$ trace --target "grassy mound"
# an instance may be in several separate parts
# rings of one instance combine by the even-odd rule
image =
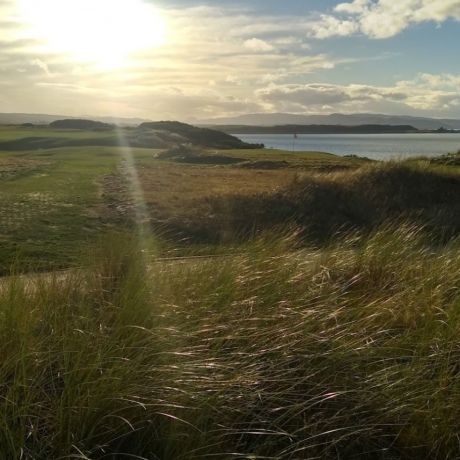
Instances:
[[[335,232],[356,229],[369,231],[388,221],[411,220],[447,238],[460,231],[460,178],[444,170],[406,163],[382,163],[366,166],[355,171],[340,171],[328,173],[299,175],[289,186],[266,193],[259,193],[250,195],[232,194],[210,197],[188,221],[190,231],[205,239],[215,240],[230,235],[241,235],[291,222],[305,229],[305,234],[319,242],[327,241]],[[187,233],[187,226],[182,230]]]
[[[53,128],[62,129],[90,130],[95,131],[107,131],[114,130],[115,126],[110,124],[92,120],[84,119],[64,119],[60,120],[57,120],[50,123],[49,126]]]
[[[192,145],[180,144],[157,154],[155,158],[169,160],[182,163],[212,165],[229,165],[241,163],[245,159],[232,156],[220,154],[216,152],[214,153],[200,149]]]
[[[242,141],[238,138],[220,131],[206,128],[201,128],[191,125],[175,121],[159,121],[155,122],[146,122],[141,124],[137,129],[141,131],[146,130],[165,131],[179,135],[194,145],[210,148],[235,149],[254,149],[263,148],[262,144],[250,144]]]
[[[449,166],[459,166],[460,164],[460,149],[458,152],[454,153],[449,153],[435,157],[430,159],[430,163],[433,164]]]

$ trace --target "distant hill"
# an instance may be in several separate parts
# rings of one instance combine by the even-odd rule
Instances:
[[[440,128],[453,129],[460,129],[460,119],[441,119],[406,116],[399,116],[376,114],[349,114],[309,115],[282,113],[258,113],[254,114],[249,114],[233,117],[219,118],[195,121],[199,126],[208,125],[240,125],[263,126],[285,125],[289,124],[294,125],[336,125],[353,126],[370,124],[389,125],[410,125],[421,130],[435,130]]]
[[[226,133],[235,134],[324,134],[370,134],[393,133],[402,133],[417,132],[419,131],[411,125],[389,125],[371,124],[354,126],[334,125],[289,125],[263,126],[229,125],[219,125],[213,126],[214,129],[222,131]]]
[[[64,119],[54,121],[49,124],[51,128],[66,129],[88,130],[97,131],[107,131],[114,130],[115,126],[112,124],[104,123],[99,121],[84,119]]]
[[[11,151],[19,151],[88,146],[126,146],[157,149],[169,149],[175,146],[186,144],[205,149],[249,149],[262,148],[263,144],[251,144],[244,142],[232,135],[211,129],[200,128],[187,124],[174,121],[147,122],[135,127],[122,127],[117,129],[112,125],[90,120],[78,119],[66,119],[52,122],[48,125],[30,127],[27,123],[13,129],[16,134],[14,138],[0,143],[0,150]],[[99,133],[88,136],[87,131]],[[25,134],[21,136],[22,129]]]
[[[309,115],[282,113],[257,113],[243,115],[236,117],[230,117],[196,120],[191,124],[200,126],[231,125],[269,126],[290,124],[295,125],[336,125],[353,126],[369,124],[392,125],[410,125],[421,130],[435,130],[440,128],[451,129],[460,129],[460,119],[442,119],[406,116],[398,116],[378,114],[341,114],[337,113],[328,115]],[[0,124],[22,124],[26,123],[41,124],[48,124],[57,120],[81,118],[112,124],[131,126],[137,126],[150,120],[138,118],[102,117],[87,115],[77,117],[65,115],[14,113],[0,113]]]
[[[64,115],[40,114],[16,113],[0,113],[0,124],[22,124],[26,123],[41,124],[48,124],[58,120],[67,119],[85,119],[112,124],[131,126],[136,126],[149,120],[138,118],[128,118],[108,117],[86,116],[75,117]]]

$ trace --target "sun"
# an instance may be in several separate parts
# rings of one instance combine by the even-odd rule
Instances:
[[[76,61],[93,63],[102,68],[115,68],[128,66],[129,58],[133,53],[147,49],[160,46],[166,42],[166,20],[157,9],[150,4],[139,0],[19,0],[19,13],[28,28],[28,35],[43,42],[47,50],[53,52],[64,53]]]

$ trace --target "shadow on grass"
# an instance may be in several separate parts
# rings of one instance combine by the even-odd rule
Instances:
[[[288,223],[301,228],[303,237],[321,244],[327,243],[338,231],[345,232],[355,230],[369,232],[386,222],[411,221],[438,235],[441,240],[447,240],[460,231],[460,178],[447,172],[427,167],[400,163],[382,163],[352,171],[299,175],[289,186],[267,193],[258,193],[250,195],[230,194],[210,197],[201,202],[187,215],[172,217],[164,226],[164,230],[198,241],[216,242],[239,238]]]

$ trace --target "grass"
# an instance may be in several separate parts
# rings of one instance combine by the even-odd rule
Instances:
[[[76,148],[72,149],[58,149],[32,154],[27,153],[13,156],[3,154],[0,159],[0,165],[17,162],[24,167],[9,172],[3,183],[0,210],[2,221],[1,236],[3,243],[0,250],[2,263],[0,269],[5,273],[20,252],[22,261],[28,261],[36,268],[47,269],[69,264],[78,252],[78,247],[94,238],[105,226],[102,213],[103,203],[97,178],[115,169],[118,159],[112,152],[107,156],[108,151],[100,148]]]
[[[458,357],[460,273],[459,242],[435,250],[421,229],[410,225],[383,228],[365,237],[357,235],[337,242],[320,254],[295,247],[295,235],[265,235],[245,245],[243,254],[231,258],[183,263],[165,263],[146,267],[141,246],[123,236],[107,238],[87,260],[92,267],[65,277],[40,276],[27,280],[16,278],[2,284],[0,300],[0,407],[0,457],[5,458],[105,458],[187,459],[210,458],[309,459],[313,458],[410,459],[458,458],[460,452],[456,435],[460,397]]]
[[[193,209],[188,210],[189,227],[200,228],[202,239],[223,240],[240,235],[246,235],[256,230],[265,230],[290,222],[303,229],[304,237],[315,240],[319,244],[327,243],[337,231],[348,232],[355,229],[371,231],[388,221],[396,222],[408,219],[438,234],[439,240],[446,240],[460,231],[459,213],[460,183],[457,170],[436,168],[424,161],[416,162],[391,162],[370,164],[354,170],[337,171],[329,173],[317,173],[309,171],[294,176],[286,185],[267,192],[235,193],[210,197]]]
[[[154,157],[162,150],[88,145],[76,147],[44,148],[38,150],[0,151],[0,197],[0,273],[8,274],[17,259],[26,270],[28,264],[39,270],[48,270],[75,265],[80,246],[93,242],[110,227],[132,227],[136,218],[136,206],[140,205],[147,210],[147,216],[155,230],[168,230],[176,243],[178,230],[186,229],[186,237],[201,230],[188,227],[186,213],[199,209],[200,203],[213,196],[233,193],[235,189],[247,194],[271,191],[274,187],[286,185],[295,176],[295,171],[305,168],[339,164],[356,168],[356,161],[341,159],[327,154],[311,153],[296,154],[289,167],[276,170],[250,170],[228,167],[201,165],[185,165],[161,160]],[[114,136],[109,134],[46,128],[0,127],[0,141],[13,141],[20,144],[26,138],[50,139],[51,138],[93,142],[103,135]],[[225,151],[225,154],[241,156],[250,161],[258,158],[278,161],[284,159],[285,153],[276,151],[246,150],[242,151]],[[130,172],[130,165],[136,165],[135,175]]]
[[[277,459],[459,459],[458,437],[460,394],[459,373],[460,251],[458,211],[460,188],[457,168],[423,160],[377,164],[316,153],[265,151],[220,151],[252,161],[288,161],[288,166],[272,170],[174,163],[154,157],[160,150],[89,146],[0,153],[1,272],[12,277],[0,279],[0,458],[41,459]],[[218,257],[154,261],[164,254],[203,253],[211,242]],[[147,225],[169,231],[169,247],[150,237]],[[26,276],[20,273],[71,266],[81,268]],[[207,244],[192,246],[190,236]]]
[[[163,150],[113,147],[79,146],[16,152],[0,153],[0,177],[5,179],[1,188],[0,272],[6,274],[21,252],[21,261],[33,260],[35,268],[45,270],[74,265],[80,245],[94,240],[109,227],[132,227],[141,216],[155,233],[164,235],[166,252],[185,244],[184,252],[188,251],[190,241],[204,245],[211,252],[222,252],[208,245],[232,243],[254,231],[269,229],[290,222],[303,229],[303,235],[324,245],[337,230],[349,231],[355,228],[370,231],[388,220],[411,220],[438,232],[441,239],[446,240],[460,229],[458,218],[458,180],[452,166],[439,166],[425,160],[390,163],[367,162],[356,158],[343,158],[319,152],[285,152],[274,150],[222,150],[205,153],[228,157],[243,158],[249,167],[176,163],[155,157]],[[9,130],[2,128],[3,136],[20,138],[21,129]],[[96,133],[71,133],[77,141]],[[36,135],[48,136],[48,128],[36,129]]]
[[[98,139],[102,137],[112,137],[115,135],[111,132],[105,133],[89,131],[72,130],[54,129],[47,126],[40,126],[32,129],[26,127],[10,126],[0,125],[0,142],[4,142],[18,140],[25,138],[35,137],[50,138],[90,139]]]

